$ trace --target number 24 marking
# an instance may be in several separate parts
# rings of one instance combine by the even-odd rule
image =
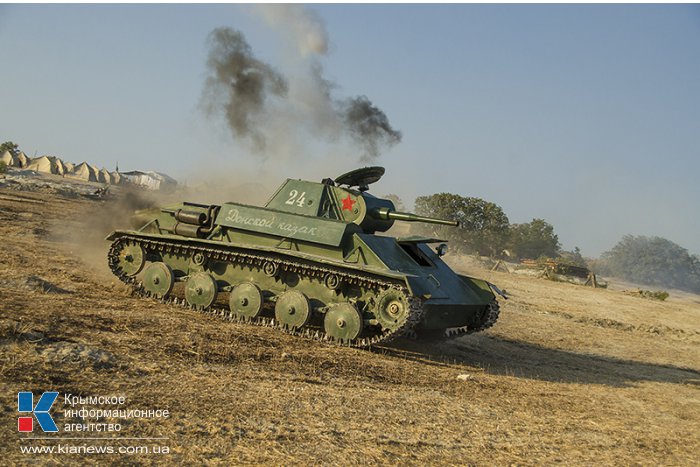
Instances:
[[[296,204],[297,206],[302,207],[304,206],[305,198],[305,192],[302,192],[300,195],[297,190],[293,190],[289,192],[289,197],[285,204],[290,205]]]

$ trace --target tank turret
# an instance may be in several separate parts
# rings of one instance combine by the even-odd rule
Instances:
[[[414,214],[397,212],[392,200],[375,197],[368,192],[369,185],[378,181],[386,170],[382,167],[366,167],[352,171],[338,177],[334,180],[329,178],[323,180],[319,183],[289,179],[284,183],[267,203],[266,207],[292,213],[351,222],[358,225],[366,233],[385,232],[391,228],[395,220],[414,222],[421,222],[457,226],[459,222],[419,216]]]

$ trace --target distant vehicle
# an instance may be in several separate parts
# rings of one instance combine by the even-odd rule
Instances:
[[[375,234],[388,231],[395,221],[423,222],[457,226],[456,222],[397,212],[390,200],[375,197],[368,193],[368,186],[378,181],[384,173],[383,167],[365,167],[319,183],[287,179],[263,208],[232,202],[219,205],[207,205],[186,202],[164,208],[138,212],[134,219],[136,230],[117,230],[106,237],[113,242],[108,256],[109,266],[115,275],[141,293],[216,314],[237,321],[276,326],[289,332],[357,347],[368,347],[405,335],[449,337],[484,330],[497,321],[499,310],[493,286],[485,281],[456,274],[440,257],[446,253],[446,245],[440,239],[421,237],[394,238]]]

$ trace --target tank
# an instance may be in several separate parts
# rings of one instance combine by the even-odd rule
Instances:
[[[371,195],[367,189],[384,175],[383,167],[365,167],[322,182],[287,179],[263,207],[231,202],[215,205],[188,202],[156,209],[137,212],[132,219],[132,229],[114,231],[106,239],[112,242],[108,255],[109,267],[118,278],[133,287],[136,293],[220,316],[229,320],[279,328],[289,333],[356,347],[367,347],[388,342],[400,336],[449,338],[486,329],[496,322],[499,312],[496,287],[486,281],[457,274],[441,258],[447,251],[447,244],[440,239],[418,236],[395,238],[385,234],[395,222],[419,222],[457,226],[457,222],[396,211],[392,201]]]

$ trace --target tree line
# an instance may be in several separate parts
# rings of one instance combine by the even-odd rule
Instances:
[[[688,250],[665,238],[626,235],[610,250],[604,253],[597,259],[584,259],[578,246],[571,251],[563,251],[553,226],[544,219],[535,218],[526,223],[512,224],[501,207],[494,203],[475,197],[466,197],[449,193],[439,193],[420,197],[415,200],[415,212],[420,215],[459,221],[459,228],[428,224],[416,224],[413,232],[450,241],[451,249],[461,253],[515,260],[553,258],[567,264],[588,267],[598,274],[616,277],[638,283],[673,288],[700,293],[700,257],[690,254]],[[404,210],[403,203],[396,195],[388,195],[400,210]]]
[[[591,261],[591,268],[600,274],[622,278],[634,282],[665,287],[670,287],[693,292],[700,293],[700,257],[689,253],[686,249],[666,238],[626,235],[610,250],[602,254],[599,260]]]
[[[494,257],[509,257],[517,259],[536,259],[542,257],[558,257],[562,252],[558,237],[554,232],[554,227],[543,219],[534,218],[529,223],[512,224],[500,206],[494,203],[475,197],[466,197],[449,193],[439,193],[431,195],[418,197],[415,202],[415,209],[417,214],[426,216],[459,221],[459,227],[457,228],[428,224],[417,226],[419,233],[435,236],[450,241],[452,249],[462,253]]]

